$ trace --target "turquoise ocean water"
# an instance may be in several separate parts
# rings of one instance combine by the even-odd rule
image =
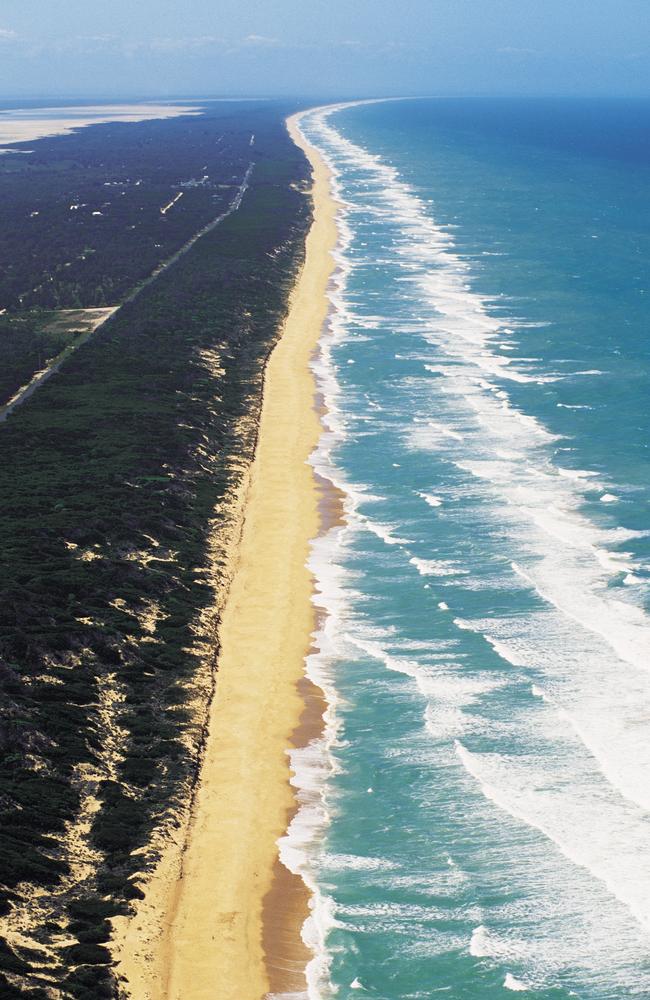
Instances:
[[[305,135],[327,157],[341,204],[332,311],[314,367],[328,407],[325,436],[313,461],[346,495],[347,523],[314,543],[312,561],[324,623],[308,671],[324,688],[330,704],[324,740],[292,755],[302,807],[282,847],[283,857],[312,887],[315,905],[305,932],[316,952],[309,970],[311,997],[495,1000],[517,992],[541,999],[650,997],[650,275],[650,105],[630,102],[421,100],[370,104],[309,113],[301,122]]]

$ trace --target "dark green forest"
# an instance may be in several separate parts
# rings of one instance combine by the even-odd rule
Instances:
[[[14,145],[19,154],[0,155],[0,311],[31,307],[76,308],[117,304],[130,289],[227,205],[256,151],[249,139],[259,124],[259,114],[249,104],[207,105],[202,115],[135,123],[108,123],[84,129],[75,134]],[[160,211],[182,192],[180,200],[164,214]]]
[[[169,120],[96,125],[71,135],[43,139],[35,143],[15,143],[0,159],[0,406],[75,338],[60,329],[55,336],[48,326],[58,310],[117,306],[187,241],[229,207],[257,151],[251,139],[264,112],[248,103],[208,105],[200,116],[190,114]]]
[[[0,231],[0,304],[14,317],[27,307],[94,305],[120,298],[220,210],[251,159],[255,165],[241,207],[113,316],[50,380],[0,425],[1,571],[0,582],[0,918],[18,934],[0,943],[0,996],[101,998],[119,995],[108,947],[111,917],[128,911],[156,860],[156,845],[173,829],[198,773],[206,711],[216,678],[218,612],[226,585],[228,548],[238,528],[236,497],[254,453],[264,366],[281,326],[302,254],[310,213],[307,164],[284,130],[287,108],[272,104],[214,105],[200,118],[89,128],[75,135],[33,144],[34,155],[4,158],[0,172],[3,217],[8,201],[15,216],[15,232]],[[220,183],[191,189],[161,222],[159,207],[179,180],[197,176],[203,166]],[[66,206],[78,202],[103,206],[104,216],[88,218]]]

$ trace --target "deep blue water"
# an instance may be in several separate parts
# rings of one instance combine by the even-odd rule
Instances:
[[[331,165],[342,210],[332,313],[315,366],[330,414],[315,464],[346,491],[348,524],[316,542],[312,561],[326,618],[309,671],[324,687],[331,705],[325,742],[293,756],[305,804],[285,848],[314,889],[312,996],[489,1000],[520,992],[531,997],[612,1000],[650,996],[650,453],[650,104],[638,102],[426,100],[363,105],[307,115],[301,127]]]

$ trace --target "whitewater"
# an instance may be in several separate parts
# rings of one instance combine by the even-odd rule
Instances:
[[[304,878],[312,893],[312,911],[302,933],[315,954],[308,971],[310,1000],[336,996],[493,998],[519,992],[537,997],[625,998],[650,995],[650,658],[647,421],[650,357],[639,333],[650,318],[626,254],[644,255],[642,186],[624,180],[649,165],[603,158],[587,125],[576,148],[576,121],[593,121],[595,109],[534,107],[416,101],[316,109],[302,117],[302,132],[327,160],[339,209],[339,238],[329,320],[313,365],[325,410],[323,435],[312,465],[345,495],[345,521],[314,541],[311,558],[320,626],[306,668],[328,703],[323,737],[291,757],[300,809],[280,847],[285,864]],[[616,200],[618,214],[601,208],[605,197]],[[614,128],[606,107],[597,128]]]

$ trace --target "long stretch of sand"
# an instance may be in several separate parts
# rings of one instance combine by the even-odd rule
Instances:
[[[0,148],[15,143],[32,142],[39,139],[69,134],[74,131],[91,125],[115,122],[140,122],[152,119],[164,119],[189,114],[199,114],[200,107],[170,103],[168,104],[139,104],[84,106],[60,108],[39,108],[0,110]],[[3,148],[0,152],[7,152]]]
[[[259,1000],[270,990],[268,943],[269,900],[278,884],[278,839],[285,831],[294,804],[286,751],[305,713],[303,662],[314,626],[311,577],[306,567],[310,540],[319,532],[319,491],[308,460],[322,430],[315,406],[315,386],[309,363],[327,314],[326,288],[333,266],[332,250],[336,241],[335,206],[330,194],[327,170],[317,153],[304,142],[293,119],[287,122],[293,139],[307,153],[314,171],[314,220],[307,239],[305,263],[295,289],[282,338],[271,355],[266,374],[259,438],[246,504],[244,525],[233,582],[221,624],[218,684],[211,713],[207,748],[182,861],[182,876],[171,890],[164,928],[148,978],[146,994],[158,1000]],[[130,977],[127,963],[120,966],[134,985],[141,975]],[[296,939],[305,909],[294,922]],[[136,987],[138,1000],[145,994]]]

